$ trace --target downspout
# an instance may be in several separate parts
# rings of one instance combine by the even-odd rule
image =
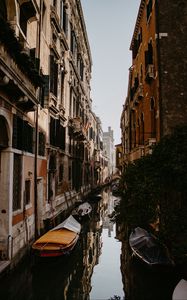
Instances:
[[[160,47],[160,36],[159,19],[159,9],[158,0],[155,0],[155,11],[156,27],[157,41],[156,45],[157,53],[157,59],[158,75],[158,79],[159,85],[158,89],[159,97],[159,108],[160,128],[160,139],[163,135],[163,131],[162,116],[162,90],[161,73],[161,65],[160,60],[161,62]]]
[[[157,43],[156,42],[157,50],[157,60],[158,72],[159,90],[158,88],[159,94],[159,109],[160,127],[160,138],[163,137],[163,127],[162,120],[163,122],[162,105],[162,91],[161,72],[161,65],[160,60],[161,62],[160,45],[160,36],[159,17],[159,7],[158,0],[155,0],[155,13],[156,25]],[[160,194],[159,199],[160,199],[158,203],[159,203],[159,210],[160,210],[158,218],[159,218],[159,230],[161,233],[162,229],[162,214],[163,216],[162,209],[162,205],[163,201],[162,200],[164,197],[163,192],[163,188],[161,184],[161,179],[158,180],[160,181],[159,184]]]
[[[35,147],[34,166],[34,209],[35,227],[35,240],[37,239],[38,235],[38,202],[37,183],[37,166],[38,148],[38,116],[39,104],[40,88],[38,88],[37,97],[38,99],[38,103],[36,107],[35,114]],[[42,17],[42,13],[41,15],[42,10],[43,0],[40,0],[39,17],[39,26],[37,26],[37,37],[38,35],[37,43],[36,52],[36,56],[39,60],[39,75],[40,73],[40,53],[41,35],[41,31]]]

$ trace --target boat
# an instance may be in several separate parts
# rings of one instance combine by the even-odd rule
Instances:
[[[72,211],[72,215],[74,216],[83,217],[87,215],[89,215],[92,210],[92,206],[87,202],[85,202],[81,204]]]
[[[160,242],[157,237],[152,234],[146,230],[140,227],[136,227],[131,233],[129,237],[129,244],[132,250],[133,254],[148,265],[156,265],[171,266],[175,264],[169,254],[169,252],[166,246],[160,243]]]
[[[183,279],[181,279],[176,286],[173,292],[172,299],[173,300],[186,300],[187,298],[187,280]]]
[[[71,214],[67,219],[43,235],[33,243],[32,248],[35,254],[41,257],[54,257],[61,256],[65,254],[70,253],[75,246],[79,238],[79,236],[81,229],[81,225]]]

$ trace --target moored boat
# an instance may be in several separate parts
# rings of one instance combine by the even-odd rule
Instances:
[[[32,248],[35,254],[41,257],[54,257],[63,255],[69,253],[75,246],[78,240],[81,229],[81,226],[79,222],[71,215],[64,221],[57,226],[46,233],[38,239],[36,240],[32,246]]]
[[[92,210],[92,206],[87,202],[85,202],[81,204],[72,211],[72,215],[74,216],[83,217],[89,215]]]
[[[138,227],[136,227],[131,233],[129,237],[129,244],[131,248],[134,255],[144,262],[149,265],[153,265],[172,266],[175,264],[169,254],[169,252],[166,246],[160,243],[156,236],[155,236],[149,232],[142,228]]]
[[[187,280],[181,279],[176,286],[173,292],[172,299],[173,300],[186,300],[187,298]]]

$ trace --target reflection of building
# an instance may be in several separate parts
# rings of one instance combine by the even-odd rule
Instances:
[[[115,196],[114,198],[110,191],[108,189],[106,193],[103,193],[103,204],[106,196],[107,202],[105,202],[105,207],[102,219],[103,219],[103,229],[108,229],[108,236],[111,237],[111,232],[113,232],[114,223],[112,222],[111,221],[109,216],[113,213],[114,209],[114,202]]]
[[[104,149],[108,158],[108,163],[109,175],[112,175],[115,171],[115,152],[114,143],[113,130],[111,130],[111,127],[108,127],[108,131],[107,132],[103,132],[103,143]]]
[[[177,8],[176,0],[166,1],[141,0],[130,48],[132,52],[132,65],[129,70],[129,84],[127,96],[121,118],[122,140],[123,150],[126,162],[135,160],[151,152],[151,147],[160,140],[161,137],[170,133],[175,126],[186,124],[187,116],[187,87],[185,78],[187,74],[185,66],[187,58],[187,52],[186,35],[187,23],[185,18],[183,18],[187,8],[187,1],[180,1],[180,8]]]
[[[83,233],[81,239],[81,248],[82,254],[81,259],[82,267],[79,267],[79,274],[77,274],[77,278],[79,281],[78,288],[79,289],[75,290],[74,298],[73,298],[71,294],[71,299],[85,299],[85,300],[90,299],[89,295],[91,291],[91,279],[93,272],[94,266],[98,264],[101,253],[102,244],[101,239],[102,224],[101,219],[101,215],[102,211],[100,202],[93,204],[93,210],[91,220],[87,223],[83,225],[82,231]]]

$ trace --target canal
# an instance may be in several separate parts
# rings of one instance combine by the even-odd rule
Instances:
[[[22,263],[12,272],[5,277],[1,278],[0,285],[0,299],[3,300],[124,300],[172,300],[172,295],[174,288],[181,278],[180,275],[175,268],[171,269],[149,268],[134,257],[132,257],[129,251],[128,242],[124,240],[120,241],[115,237],[118,236],[115,223],[111,222],[110,216],[113,212],[115,203],[118,202],[118,198],[113,196],[109,188],[103,191],[101,200],[91,202],[92,208],[92,212],[90,218],[82,222],[82,228],[80,237],[78,243],[72,252],[67,256],[59,258],[55,258],[35,260],[33,255],[28,255]],[[124,290],[126,295],[124,297]]]
[[[102,191],[102,200],[92,201],[92,212],[90,218],[82,222],[82,229],[78,244],[70,255],[58,258],[34,260],[31,254],[10,274],[1,280],[0,285],[0,296],[1,300],[85,300],[103,300],[112,299],[118,296],[118,299],[123,299],[124,295],[120,267],[121,242],[116,239],[116,229],[115,224],[111,222],[109,216],[113,211],[116,198],[111,193],[109,189]]]

